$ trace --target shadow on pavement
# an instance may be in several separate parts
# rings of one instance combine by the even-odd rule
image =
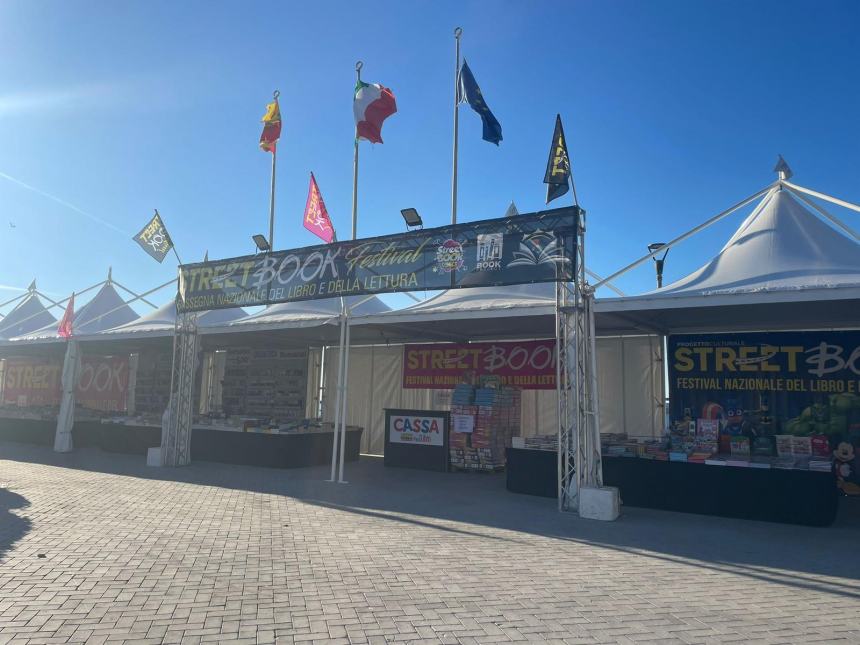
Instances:
[[[31,524],[30,520],[11,513],[12,509],[18,509],[28,507],[29,503],[23,496],[0,486],[0,561],[2,561],[8,550],[30,530]]]
[[[143,457],[116,455],[89,448],[61,456],[44,447],[0,442],[0,458],[140,478],[236,489],[283,496],[328,509],[444,532],[506,541],[533,543],[532,535],[569,544],[603,548],[662,560],[667,563],[731,572],[740,576],[860,599],[860,559],[854,557],[860,538],[860,499],[842,499],[838,521],[827,529],[731,519],[625,507],[619,521],[607,523],[587,520],[557,512],[555,500],[508,493],[503,475],[444,473],[385,468],[380,458],[368,457],[346,465],[347,486],[328,482],[329,468],[272,469],[199,462],[180,469],[146,468]]]

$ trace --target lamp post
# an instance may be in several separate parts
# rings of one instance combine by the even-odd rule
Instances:
[[[657,285],[658,289],[662,288],[664,263],[669,251],[668,247],[661,257],[654,256],[653,259],[655,263]],[[654,253],[664,247],[666,243],[661,242],[659,243],[652,243],[648,245],[648,249],[649,253]]]

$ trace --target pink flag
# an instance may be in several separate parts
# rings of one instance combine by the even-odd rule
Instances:
[[[58,336],[68,339],[72,337],[73,333],[74,309],[74,294],[73,292],[68,302],[65,312],[59,323],[58,330]]]
[[[335,237],[335,232],[325,206],[324,202],[312,172],[311,175],[309,189],[303,220],[304,227],[329,244]]]

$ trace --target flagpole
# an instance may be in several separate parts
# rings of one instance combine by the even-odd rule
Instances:
[[[353,180],[352,218],[352,239],[355,240],[357,236],[357,189],[359,158],[359,138],[356,126],[354,145]],[[357,61],[355,65],[357,84],[361,82],[361,70],[363,66],[363,61]]]
[[[462,33],[462,28],[458,27],[454,29],[455,45],[455,67],[454,118],[453,151],[452,187],[451,223],[456,225],[457,217],[457,198],[458,176],[458,116],[459,112],[458,91],[458,85],[460,65],[460,40]]]
[[[275,206],[275,188],[276,166],[277,142],[274,142],[272,152],[271,182],[270,191],[269,235],[268,239],[270,250],[274,250],[274,228]],[[274,90],[273,95],[274,100],[277,104],[280,93],[279,90]]]
[[[340,398],[335,404],[340,406],[340,410],[336,410],[336,418],[340,418],[336,424],[333,440],[332,481],[334,481],[336,462],[334,458],[339,443],[339,467],[337,483],[347,483],[344,479],[344,459],[348,389],[348,378],[350,342],[349,310],[342,296],[341,301],[341,336],[339,374],[339,382]],[[354,145],[352,220],[352,241],[357,238],[357,189],[359,158],[359,138],[356,126]],[[357,61],[355,66],[357,85],[361,80],[362,61]]]

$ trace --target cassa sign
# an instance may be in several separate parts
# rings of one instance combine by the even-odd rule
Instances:
[[[389,441],[392,443],[437,446],[444,446],[444,421],[439,416],[435,417],[404,415],[391,415],[389,419]]]

